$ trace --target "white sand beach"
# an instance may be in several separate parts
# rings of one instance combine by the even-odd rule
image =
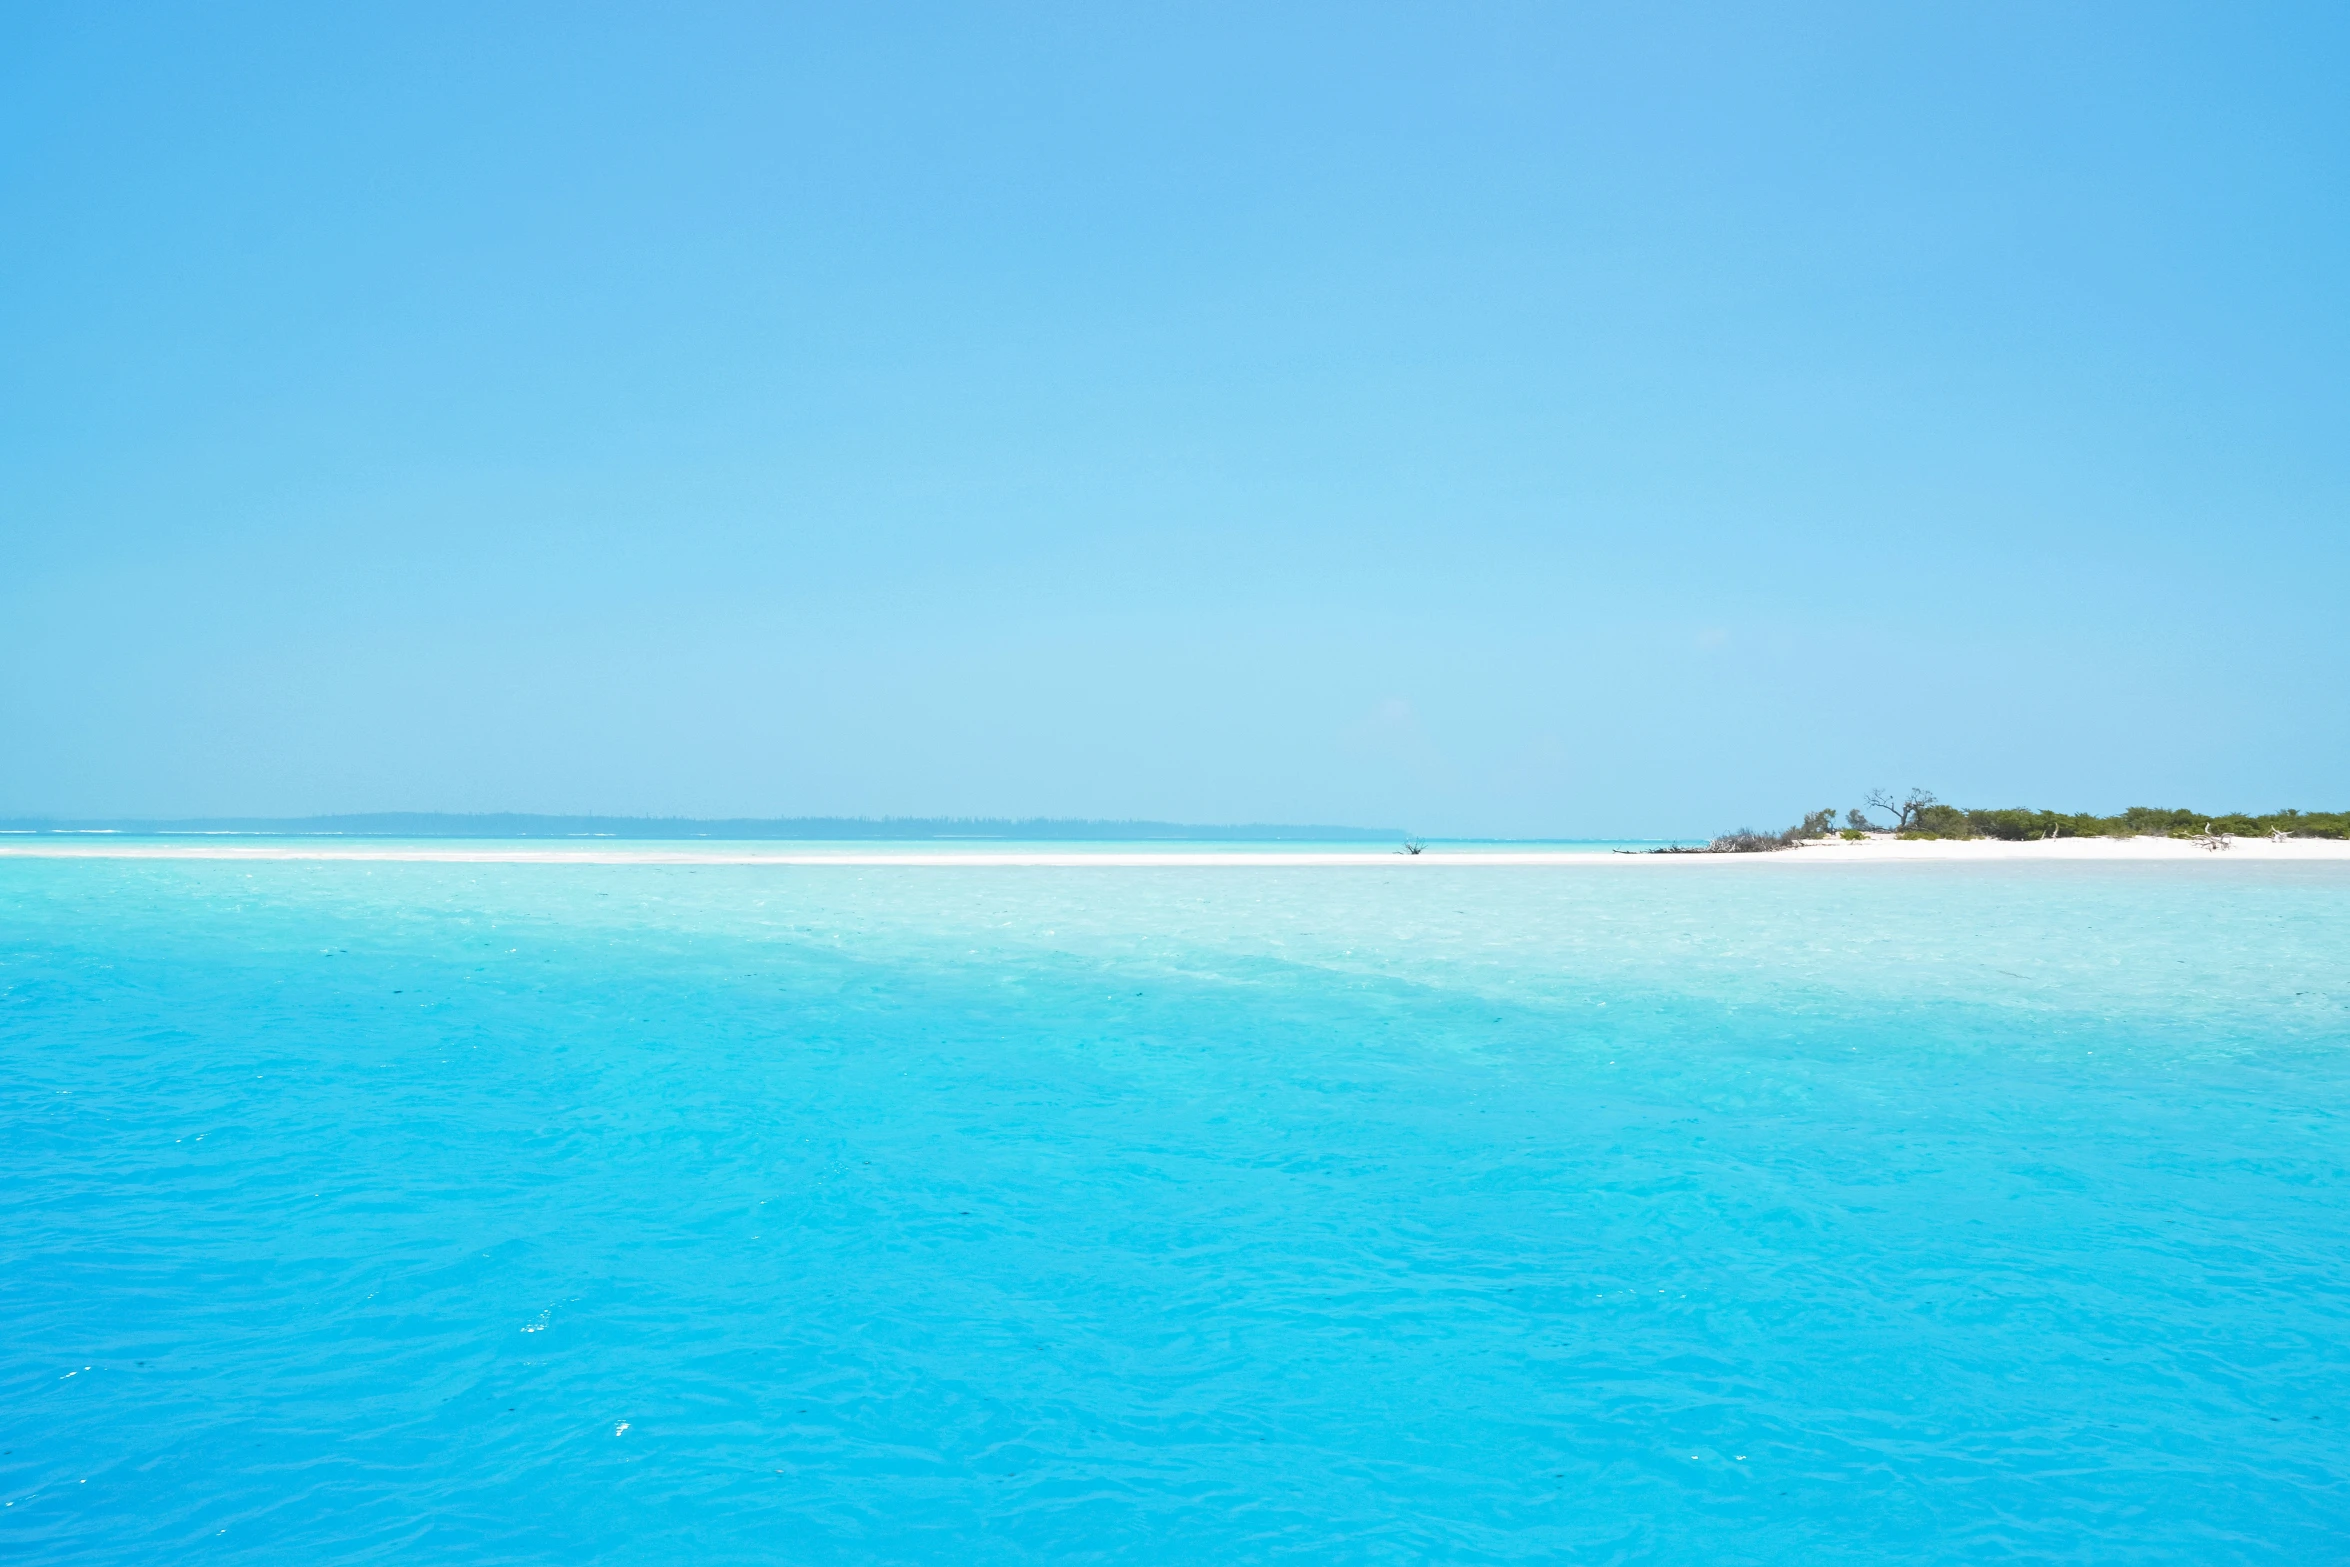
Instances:
[[[2040,840],[1905,840],[1880,835],[1857,843],[1832,838],[1777,852],[1746,854],[1677,854],[1585,848],[1429,847],[1424,854],[1355,849],[1241,850],[1217,846],[1183,849],[1029,847],[948,849],[896,844],[870,846],[713,844],[706,848],[659,842],[616,844],[463,843],[450,841],[348,842],[292,839],[128,839],[94,835],[83,839],[42,836],[0,840],[0,858],[614,865],[1003,868],[1252,868],[1357,866],[1492,867],[1563,865],[1736,865],[1804,868],[1916,863],[2193,861],[2197,862],[2350,862],[2350,840],[2230,838],[2217,850],[2200,841],[2149,837]]]

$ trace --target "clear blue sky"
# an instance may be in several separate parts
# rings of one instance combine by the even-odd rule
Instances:
[[[1969,803],[2343,807],[2350,797],[2350,19],[2342,6],[1837,7],[21,6],[0,51],[0,813],[263,813],[425,808],[717,814],[1028,814],[1389,823],[1437,834],[1697,834],[1916,783]]]

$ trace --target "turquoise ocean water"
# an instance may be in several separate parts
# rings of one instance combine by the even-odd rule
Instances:
[[[2323,1562],[2350,1559],[2350,866],[2228,864],[1806,866],[1621,862],[1541,868],[887,868],[0,860],[0,1558],[65,1563]]]

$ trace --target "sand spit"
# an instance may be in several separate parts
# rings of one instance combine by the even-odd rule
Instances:
[[[172,841],[29,837],[0,839],[0,858],[711,866],[1061,868],[1495,867],[1578,865],[1652,866],[1731,865],[1789,868],[1914,863],[2187,861],[2191,862],[2350,861],[2350,841],[2235,839],[2215,851],[2198,840],[2081,838],[2049,841],[1833,839],[1771,853],[1728,855],[1432,846],[1421,856],[1385,851],[1108,850],[1097,852],[1019,848],[945,851],[899,846],[856,849],[580,845],[319,842],[314,840]]]

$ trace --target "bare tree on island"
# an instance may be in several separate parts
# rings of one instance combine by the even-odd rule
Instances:
[[[1870,791],[1864,803],[1870,808],[1895,817],[1894,832],[1908,831],[1916,826],[1920,812],[1939,802],[1933,792],[1913,787],[1905,798],[1896,800],[1889,790],[1880,788]]]

